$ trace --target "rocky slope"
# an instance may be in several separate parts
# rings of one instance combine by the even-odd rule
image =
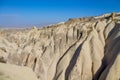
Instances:
[[[0,80],[38,80],[36,76],[33,72],[32,69],[30,69],[26,67],[22,67],[14,65],[8,64],[6,64],[0,63]]]
[[[64,22],[39,29],[35,27],[31,29],[15,30],[0,30],[0,62],[5,64],[9,64],[21,66],[21,67],[26,66],[30,68],[34,71],[37,76],[38,80],[119,80],[120,78],[120,46],[120,13],[113,13],[111,14],[107,14],[100,16],[96,17],[82,18],[70,19],[66,22]],[[3,69],[0,69],[0,73],[1,71]],[[6,67],[4,68],[8,68],[10,67]],[[29,79],[24,79],[27,80]]]

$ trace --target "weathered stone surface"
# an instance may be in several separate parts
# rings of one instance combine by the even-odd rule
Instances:
[[[25,67],[22,67],[15,65],[8,64],[0,63],[0,80],[38,80],[36,76],[33,71],[29,68]]]
[[[108,14],[102,15],[104,16],[85,18],[71,19],[68,21],[46,27],[41,29],[34,27],[32,29],[14,30],[2,30],[2,32],[0,32],[0,62],[14,64],[21,66],[26,66],[30,68],[34,71],[37,76],[39,80],[94,80],[119,80],[120,78],[120,60],[119,56],[120,48],[119,49],[120,43],[120,13],[114,13],[114,15]]]

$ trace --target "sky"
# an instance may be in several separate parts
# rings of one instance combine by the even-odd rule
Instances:
[[[37,26],[39,27],[44,26],[61,22],[65,22],[66,21],[70,18],[78,18],[82,17],[97,16],[107,13],[116,12],[120,12],[120,0],[0,0],[0,27],[5,27],[9,28],[14,27],[19,28],[26,27]]]

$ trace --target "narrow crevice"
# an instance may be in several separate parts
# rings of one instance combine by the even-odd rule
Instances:
[[[69,75],[71,71],[75,65],[79,55],[80,55],[81,48],[83,44],[80,44],[78,48],[76,50],[68,66],[65,73],[65,80],[68,80],[69,76]]]
[[[66,37],[66,43],[68,43],[68,32],[67,30]]]
[[[80,33],[78,28],[77,31],[77,39],[79,39],[79,33]]]
[[[41,57],[43,57],[43,55],[44,55],[46,50],[47,50],[47,47],[42,46],[43,53],[42,52]]]
[[[25,62],[24,66],[27,66],[28,60],[30,55],[29,53]]]
[[[107,56],[110,54],[106,51],[108,51],[107,45],[108,46],[110,47],[107,43],[106,45],[106,41],[114,34],[115,34],[118,29],[117,26],[118,28],[119,24],[116,24],[114,28],[110,31],[106,40],[105,41],[104,52],[104,56],[102,60],[102,63],[100,67],[96,73],[93,78],[93,80],[99,80],[99,79],[102,74],[106,69],[108,66],[109,65],[111,64],[111,62],[109,63],[107,61]],[[119,37],[115,39],[114,42],[118,41],[120,37]],[[113,46],[115,47],[115,43]],[[116,55],[115,52],[114,55]],[[111,49],[113,48],[109,48]],[[109,24],[108,23],[108,25],[109,25]],[[110,44],[111,44],[111,43],[110,42]],[[111,51],[112,51],[113,50],[111,50]]]
[[[87,37],[86,37],[84,41],[83,39],[83,41],[78,47],[75,51],[75,52],[71,60],[70,61],[70,62],[66,70],[65,75],[65,80],[68,80],[70,74],[73,69],[73,68],[75,65],[80,54],[81,49],[85,41],[86,41]],[[80,35],[79,39],[76,43],[80,40],[81,37],[82,37],[82,33],[80,33],[81,36]]]
[[[68,48],[62,56],[62,58],[61,56],[57,63],[57,67],[58,66],[60,62],[63,58],[74,45],[75,47],[76,43],[80,40],[78,40]],[[55,74],[58,74],[57,73],[57,68],[56,66],[56,70]],[[79,39],[80,39],[80,38],[79,37]],[[55,76],[56,76],[57,75],[55,75]],[[53,78],[53,80],[54,80],[54,79]],[[56,79],[55,78],[55,80],[56,80]]]
[[[64,71],[61,71],[58,75],[53,78],[52,80],[58,80],[58,79],[62,73]]]
[[[35,58],[34,61],[33,67],[33,71],[35,71],[36,64],[37,60],[37,58]]]
[[[107,65],[106,58],[104,57],[102,61],[101,67],[97,70],[96,74],[93,76],[93,80],[99,80],[99,76],[100,77],[102,73],[105,69]]]

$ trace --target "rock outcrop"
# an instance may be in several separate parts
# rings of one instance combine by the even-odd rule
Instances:
[[[36,76],[33,72],[32,69],[30,69],[26,67],[22,67],[14,65],[8,64],[0,63],[0,80],[38,80]]]
[[[120,46],[120,13],[114,13],[110,14],[106,14],[101,16],[95,17],[83,18],[69,19],[68,21],[53,25],[42,28],[38,28],[34,27],[32,29],[14,30],[1,30],[0,33],[0,62],[5,64],[9,64],[21,66],[21,67],[25,66],[31,68],[34,72],[39,80],[119,80],[120,78]],[[4,67],[7,68],[9,67]]]

